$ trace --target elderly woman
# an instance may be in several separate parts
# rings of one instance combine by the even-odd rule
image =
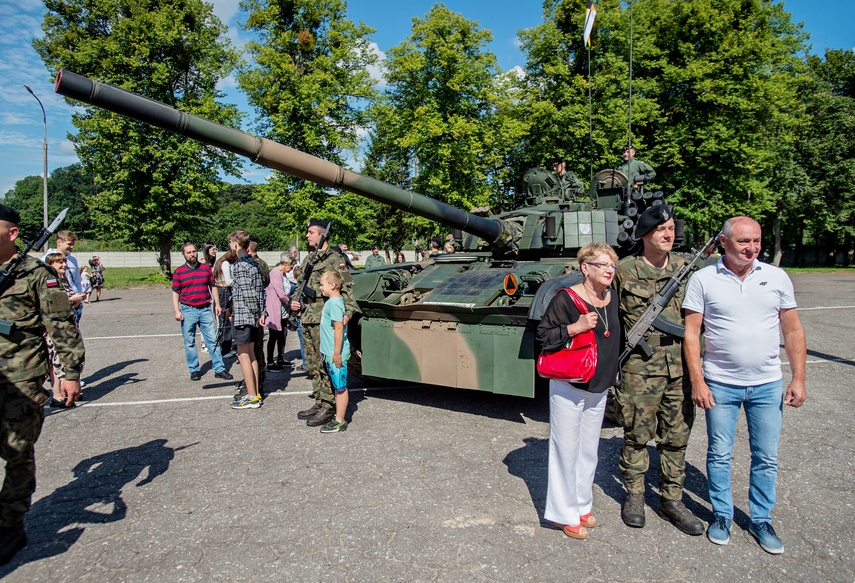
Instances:
[[[584,277],[582,282],[570,288],[587,304],[588,314],[581,314],[568,293],[562,290],[553,298],[537,328],[537,340],[545,350],[557,350],[565,346],[581,333],[594,330],[597,348],[597,365],[594,375],[588,383],[573,383],[550,379],[550,421],[548,483],[545,517],[571,538],[588,539],[588,529],[597,524],[592,512],[593,493],[592,488],[597,461],[600,430],[605,410],[608,388],[615,384],[619,368],[620,332],[617,299],[609,293],[618,258],[612,248],[602,243],[591,243],[583,247],[577,254],[580,270]]]

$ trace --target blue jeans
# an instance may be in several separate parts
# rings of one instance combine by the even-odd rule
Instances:
[[[736,424],[740,408],[744,406],[747,423],[751,458],[749,492],[749,509],[751,522],[771,522],[771,511],[775,503],[778,449],[783,419],[783,384],[781,380],[755,386],[743,386],[718,383],[706,379],[716,404],[706,412],[707,432],[708,436],[707,467],[709,497],[714,514],[733,519],[733,499],[731,485],[731,460],[735,436]]]
[[[297,318],[297,331],[299,340],[301,357],[302,361],[302,366],[306,367],[305,347],[304,343],[303,332],[303,328],[301,318]]]
[[[217,336],[213,312],[210,306],[204,307],[194,307],[182,304],[179,307],[184,319],[181,323],[181,327],[184,344],[185,355],[188,367],[191,373],[199,371],[199,362],[195,339],[197,324],[208,349],[214,371],[218,373],[225,370],[220,348],[216,343]]]

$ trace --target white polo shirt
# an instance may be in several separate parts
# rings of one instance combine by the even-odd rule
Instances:
[[[792,281],[782,269],[755,260],[753,267],[743,280],[727,269],[721,259],[717,263],[697,271],[688,282],[682,307],[687,310],[703,314],[704,338],[703,374],[706,379],[722,383],[749,386],[771,382],[782,378],[780,355],[780,309],[796,308]]]

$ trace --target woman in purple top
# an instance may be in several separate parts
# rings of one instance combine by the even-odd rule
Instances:
[[[284,371],[285,367],[284,352],[287,333],[287,324],[284,320],[283,315],[287,318],[290,299],[288,293],[290,286],[286,290],[285,274],[293,269],[295,261],[293,257],[286,256],[283,261],[276,265],[269,273],[270,281],[266,289],[266,306],[268,317],[266,322],[269,332],[267,348],[267,370],[274,373]],[[274,361],[274,351],[278,355]]]

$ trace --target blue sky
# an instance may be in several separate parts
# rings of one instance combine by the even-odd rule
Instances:
[[[31,38],[41,36],[41,23],[44,7],[42,0],[0,0],[0,146],[0,195],[13,188],[16,181],[30,175],[41,175],[43,166],[43,132],[42,113],[38,103],[23,87],[29,84],[46,109],[48,128],[49,171],[76,162],[77,158],[65,134],[74,130],[70,121],[72,108],[53,92],[53,82],[31,45]],[[481,28],[491,30],[494,38],[491,48],[503,69],[525,65],[517,43],[517,29],[534,27],[542,21],[541,2],[504,0],[445,0],[446,6],[470,19],[478,21]],[[784,4],[796,22],[804,22],[806,31],[810,34],[814,52],[822,54],[825,48],[852,50],[855,46],[855,3],[851,0],[785,0]],[[435,2],[431,0],[411,0],[407,2],[383,0],[349,0],[347,13],[351,19],[362,21],[377,30],[372,39],[380,53],[399,43],[409,35],[413,17],[423,17]],[[214,0],[215,12],[230,28],[229,36],[239,46],[246,39],[236,22],[239,17],[239,0]],[[254,116],[233,84],[224,86],[228,101],[240,105],[252,120]],[[247,166],[245,178],[252,182],[259,182],[268,171]]]

